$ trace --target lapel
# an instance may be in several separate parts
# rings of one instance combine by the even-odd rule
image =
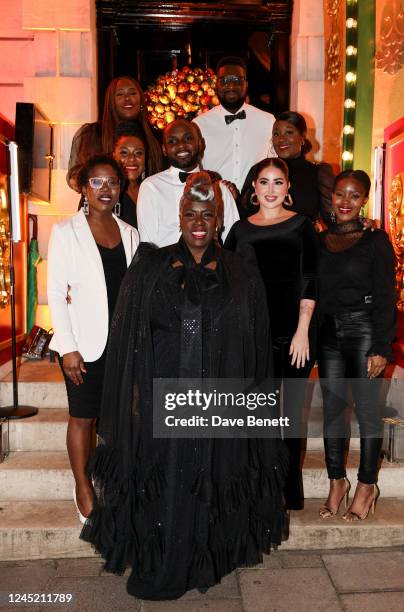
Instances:
[[[72,217],[72,223],[74,232],[76,235],[80,246],[88,257],[88,261],[91,261],[95,268],[98,272],[102,279],[104,279],[104,272],[101,257],[97,246],[87,221],[82,208],[77,214]]]
[[[131,226],[121,220],[120,218],[113,214],[113,216],[118,225],[121,234],[122,242],[124,247],[127,263],[128,268],[135,253],[136,248],[134,231],[133,233]]]

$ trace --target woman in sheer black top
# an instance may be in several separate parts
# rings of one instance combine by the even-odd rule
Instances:
[[[350,379],[356,416],[359,423],[361,451],[357,485],[353,501],[343,518],[349,521],[365,520],[370,509],[374,507],[379,491],[376,484],[379,458],[382,442],[381,404],[378,400],[381,376],[387,362],[392,356],[391,345],[395,331],[394,253],[386,233],[381,230],[365,230],[359,218],[361,207],[367,202],[371,181],[365,172],[348,170],[337,176],[332,195],[332,216],[335,221],[321,236],[321,249],[319,261],[319,300],[320,310],[319,353],[318,357],[324,404],[324,440],[327,469],[330,482],[330,491],[326,503],[320,510],[320,516],[325,519],[336,514],[343,499],[347,500],[350,488],[346,475],[344,454],[346,437],[346,379]]]

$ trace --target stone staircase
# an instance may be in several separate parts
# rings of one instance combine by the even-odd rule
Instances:
[[[87,557],[94,554],[90,546],[79,539],[80,527],[72,499],[73,480],[65,446],[65,439],[68,415],[64,384],[57,365],[42,362],[24,364],[20,369],[19,380],[20,402],[38,406],[40,411],[35,417],[10,422],[10,455],[0,466],[0,560],[17,560],[42,558]],[[357,547],[404,546],[404,464],[390,464],[384,460],[379,477],[379,484],[382,494],[375,515],[360,523],[348,524],[338,517],[322,521],[318,515],[318,509],[327,492],[328,482],[324,467],[321,439],[309,437],[304,465],[305,509],[301,512],[292,512],[289,540],[282,545],[282,549],[312,550]],[[359,456],[357,439],[352,439],[347,476],[355,483]],[[0,383],[0,405],[11,403],[11,383],[7,378]]]

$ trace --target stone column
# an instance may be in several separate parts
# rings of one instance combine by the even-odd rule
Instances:
[[[313,145],[313,154],[316,159],[322,160],[324,112],[324,36],[323,0],[294,0],[293,7],[292,32],[291,37],[291,86],[290,109],[299,112],[304,115],[309,129],[308,136]]]

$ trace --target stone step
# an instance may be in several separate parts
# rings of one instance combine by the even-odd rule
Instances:
[[[66,433],[68,418],[68,412],[67,408],[46,408],[45,410],[39,409],[38,414],[32,417],[24,419],[9,420],[10,446],[10,451],[64,451],[66,448]],[[323,451],[323,439],[320,437],[309,437],[307,440],[307,451]],[[350,447],[353,451],[359,449],[359,438],[351,438]]]
[[[65,386],[60,368],[58,362],[52,363],[46,360],[36,361],[22,360],[17,372],[18,382],[18,397],[20,405],[29,405],[41,408],[67,408],[67,399]],[[12,404],[12,375],[9,371],[2,379],[0,383],[0,406],[3,406]]]
[[[10,451],[66,451],[66,434],[68,418],[68,412],[66,408],[50,408],[45,410],[39,410],[38,414],[30,418],[10,420],[9,426]]]
[[[370,514],[366,520],[353,523],[348,523],[342,519],[342,513],[334,517],[327,519],[320,518],[318,512],[321,505],[318,500],[306,499],[304,511],[291,511],[290,536],[289,540],[283,543],[281,548],[287,550],[310,550],[325,549],[366,548],[404,546],[404,500],[390,499],[382,496],[376,505],[375,515]]]
[[[13,501],[68,500],[72,499],[73,479],[68,458],[66,451],[37,452],[11,452],[9,456],[0,466],[0,501]],[[303,470],[304,489],[306,498],[324,499],[328,493],[328,480],[322,452],[311,451],[306,453]],[[384,497],[404,498],[404,464],[390,463],[383,461],[379,476],[379,486]],[[347,473],[354,489],[356,481],[359,459],[359,454],[356,450],[349,454],[347,466]]]
[[[0,502],[0,560],[17,560],[77,557],[90,557],[95,554],[91,546],[79,539],[81,527],[73,502],[65,501],[32,501],[28,502]]]
[[[43,409],[54,408],[67,408],[67,398],[65,385],[63,381],[59,382],[52,382],[38,381],[36,382],[23,382],[18,385],[18,399],[21,406],[25,405],[32,406]],[[12,405],[12,392],[12,382],[0,382],[0,406]]]
[[[28,452],[12,452],[0,466],[0,501],[59,500],[67,500],[72,499],[73,483],[73,478],[67,453],[66,451],[40,452]]]
[[[14,560],[91,557],[95,554],[91,546],[79,539],[80,527],[75,509],[71,502],[55,501],[39,502],[2,502],[0,508],[0,559],[5,560]],[[357,548],[370,548],[404,546],[404,501],[383,498],[377,503],[375,515],[371,515],[364,521],[353,523],[345,523],[340,515],[326,520],[321,519],[318,514],[319,500],[306,500],[304,511],[291,513],[290,535],[289,540],[283,543],[279,550],[307,550]]]

